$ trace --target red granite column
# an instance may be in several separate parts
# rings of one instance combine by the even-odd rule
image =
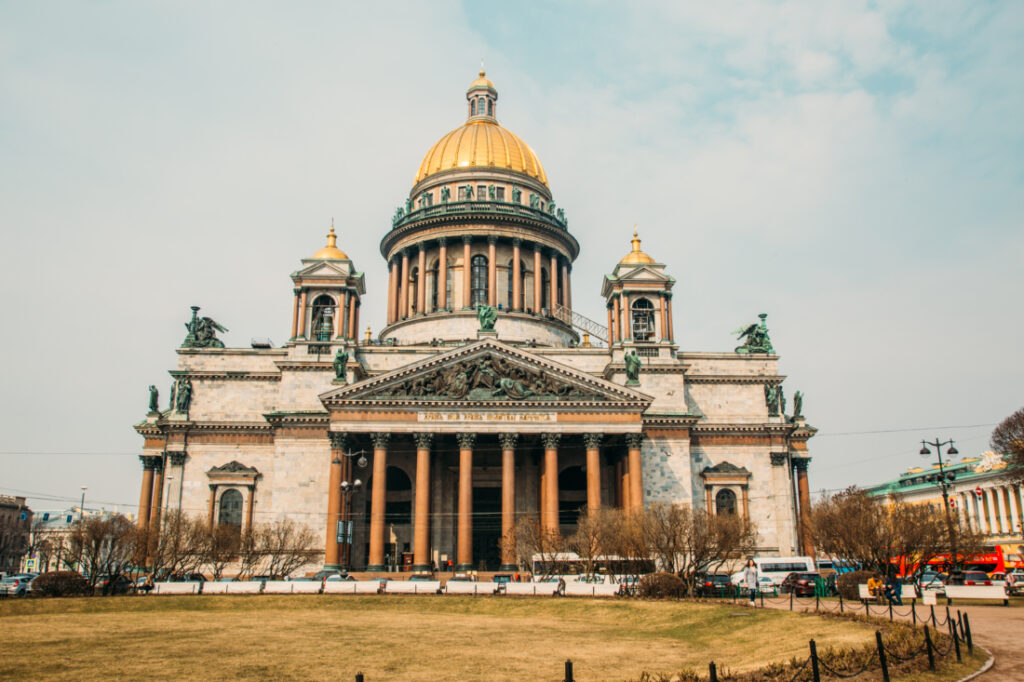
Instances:
[[[373,461],[373,479],[371,497],[371,503],[368,572],[384,571],[384,542],[385,527],[384,518],[386,502],[386,476],[388,445],[390,438],[390,433],[374,433],[372,437],[374,446]]]
[[[409,256],[407,250],[402,250],[401,273],[399,283],[399,308],[398,321],[409,315],[409,299],[408,295],[409,283]]]
[[[430,468],[432,433],[416,433],[415,437],[417,450],[417,458],[415,490],[414,539],[413,547],[414,559],[412,570],[422,572],[430,571],[430,546],[429,542],[430,514]]]
[[[139,529],[144,529],[148,524],[152,499],[152,494],[155,462],[153,457],[140,454],[139,458],[143,465],[143,473],[138,511],[137,525]]]
[[[541,435],[545,450],[544,457],[544,476],[545,508],[542,518],[542,530],[556,534],[560,532],[559,515],[558,460],[558,446],[560,439],[560,433],[548,433]]]
[[[799,530],[800,550],[802,556],[814,556],[814,550],[810,522],[810,512],[811,506],[807,471],[810,459],[809,457],[799,457],[792,460],[796,470],[799,501]]]
[[[584,442],[586,449],[587,508],[589,515],[597,514],[601,507],[601,480],[600,445],[603,434],[584,434]]]
[[[458,525],[457,532],[457,570],[468,571],[473,569],[472,527],[473,523],[472,512],[472,471],[473,449],[476,438],[476,433],[458,433],[457,438],[459,445]]]
[[[538,244],[534,244],[534,273],[533,277],[534,289],[533,313],[539,315],[542,307],[542,277],[541,254],[541,246]]]
[[[514,311],[522,311],[522,290],[523,284],[521,274],[521,239],[517,238],[513,240],[513,262],[512,266],[513,272],[511,273],[513,284],[513,294],[512,301],[509,307]]]
[[[207,521],[208,521],[207,525],[211,530],[214,526],[214,517],[216,498],[217,484],[209,484],[210,495],[208,500]]]
[[[299,305],[299,331],[298,338],[306,338],[306,304],[307,294],[305,290],[301,291]]]
[[[163,487],[163,477],[164,465],[162,456],[154,458],[154,472],[152,501],[148,526],[149,531],[148,535],[149,553],[151,555],[156,551],[160,528]]]
[[[499,570],[506,571],[515,570],[516,564],[516,558],[513,538],[515,522],[515,450],[519,435],[515,433],[506,433],[499,436],[502,452],[502,543],[501,548],[502,562]]]
[[[494,308],[497,304],[497,288],[496,271],[497,267],[496,258],[496,246],[497,238],[493,236],[489,236],[487,240],[488,244],[488,305]]]
[[[644,506],[642,479],[642,468],[641,447],[643,438],[643,434],[628,434],[626,438],[628,448],[629,466],[630,501],[631,508],[635,510],[642,510]]]
[[[298,329],[298,323],[300,304],[300,295],[299,290],[295,290],[294,294],[293,317],[291,333],[291,338],[294,339],[297,337]]]
[[[341,513],[342,497],[340,487],[342,480],[342,461],[337,451],[332,447],[329,471],[329,482],[325,545],[324,570],[340,569],[340,547],[337,539],[338,531],[338,523],[341,519]]]
[[[463,261],[462,308],[467,309],[472,306],[471,293],[471,249],[472,237],[467,235],[463,237]]]

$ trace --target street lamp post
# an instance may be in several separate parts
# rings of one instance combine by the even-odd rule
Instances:
[[[361,450],[354,452],[346,452],[338,453],[346,459],[342,460],[336,457],[335,462],[344,464],[343,479],[340,485],[340,492],[343,498],[343,503],[341,517],[341,526],[344,531],[343,536],[338,540],[341,544],[341,560],[342,568],[346,573],[351,567],[351,548],[354,531],[351,511],[352,495],[361,490],[364,483],[359,479],[352,480],[352,460],[355,459],[358,466],[364,469],[367,465],[366,452]]]
[[[946,516],[947,529],[949,534],[951,547],[951,573],[959,568],[959,560],[956,527],[953,520],[949,499],[949,492],[950,482],[955,480],[955,473],[951,472],[947,474],[944,469],[944,465],[942,457],[942,447],[948,446],[946,454],[952,456],[959,454],[952,439],[940,442],[937,438],[934,442],[922,441],[922,447],[918,454],[924,457],[931,456],[932,452],[929,448],[933,448],[938,458],[939,472],[938,482],[941,487]]]
[[[81,496],[80,509],[80,516],[79,520],[82,521],[84,517],[84,505],[85,493],[87,489],[87,486],[80,486],[82,492]]]

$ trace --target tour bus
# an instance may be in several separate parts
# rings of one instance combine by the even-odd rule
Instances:
[[[803,556],[795,557],[757,557],[753,559],[760,576],[769,578],[775,586],[780,586],[782,582],[790,573],[799,572],[816,572],[814,558]],[[743,568],[730,577],[733,584],[741,585],[743,578]]]

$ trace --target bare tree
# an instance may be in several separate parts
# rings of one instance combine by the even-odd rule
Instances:
[[[135,556],[138,533],[133,523],[122,515],[116,514],[107,518],[93,517],[80,520],[73,527],[69,537],[70,553],[78,562],[87,577],[90,588],[94,588],[101,577],[109,576],[112,581],[119,576],[124,575]]]
[[[254,574],[260,563],[263,557],[263,553],[262,544],[256,532],[252,528],[248,528],[244,532],[240,533],[238,548],[239,578],[251,578]]]
[[[648,531],[653,553],[682,579],[690,595],[694,594],[698,575],[718,571],[727,561],[740,559],[752,553],[756,545],[756,531],[752,523],[743,516],[735,514],[710,514],[704,510],[696,510],[689,506],[674,505],[649,508],[647,526],[655,529]]]
[[[1021,408],[1002,421],[993,431],[990,443],[991,448],[997,453],[1011,456],[1010,466],[1006,474],[1013,482],[1024,483],[1024,408]]]
[[[911,505],[898,500],[870,496],[865,491],[852,487],[840,493],[824,498],[812,508],[812,531],[817,547],[827,555],[859,562],[864,569],[886,573],[895,565],[908,575],[923,572],[932,560],[944,558],[947,562],[955,545],[961,557],[981,551],[981,538],[957,519],[948,525],[945,508],[926,505]]]
[[[266,561],[267,573],[274,579],[281,579],[310,562],[317,554],[318,535],[307,526],[286,518],[275,522],[264,525],[257,530],[257,544],[261,546],[262,554]]]
[[[226,567],[239,556],[241,540],[241,535],[238,527],[230,524],[218,524],[212,528],[208,529],[203,539],[202,556],[203,565],[209,567],[212,579],[216,581],[220,580]]]
[[[170,510],[165,515],[156,539],[150,536],[146,539],[151,550],[149,559],[153,574],[164,576],[181,575],[196,572],[203,561],[203,548],[206,532],[205,521],[198,516],[189,515],[177,510]]]
[[[558,567],[558,555],[565,550],[565,543],[560,533],[543,528],[536,518],[532,516],[523,516],[517,522],[512,531],[515,544],[515,553],[519,564],[524,570],[534,573],[538,563],[540,568],[540,573],[544,578],[554,575]]]
[[[566,539],[565,545],[568,550],[574,552],[579,558],[583,564],[585,574],[590,575],[596,573],[596,564],[599,557],[606,553],[606,549],[610,544],[610,532],[614,525],[611,516],[616,512],[602,509],[590,514],[584,507],[579,516],[576,531]]]

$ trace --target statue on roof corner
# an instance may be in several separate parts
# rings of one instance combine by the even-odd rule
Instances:
[[[333,360],[333,366],[335,374],[335,381],[342,383],[347,383],[346,368],[349,356],[347,352],[339,348]]]
[[[227,329],[209,317],[199,318],[197,314],[200,308],[192,305],[192,318],[186,325],[187,335],[181,346],[183,348],[224,348],[224,344],[216,336],[216,332],[227,332]]]
[[[149,393],[149,408],[148,410],[151,414],[159,412],[158,401],[158,390],[155,385],[151,385],[148,387]]]
[[[480,326],[480,331],[493,331],[497,318],[497,312],[495,308],[485,304],[480,304],[477,309],[477,315]]]
[[[736,329],[733,333],[739,335],[738,339],[744,342],[741,345],[735,348],[735,352],[743,354],[752,353],[774,353],[765,322],[767,315],[766,313],[759,314],[760,322]]]

